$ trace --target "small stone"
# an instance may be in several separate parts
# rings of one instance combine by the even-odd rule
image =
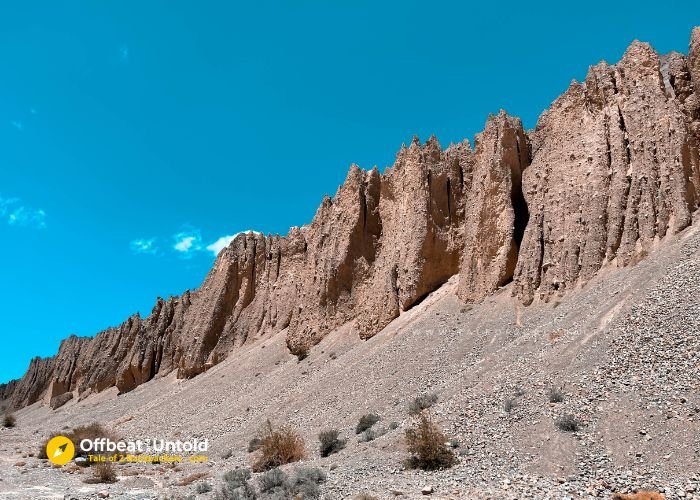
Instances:
[[[434,490],[433,486],[429,485],[422,488],[421,493],[424,495],[431,495],[434,491]]]

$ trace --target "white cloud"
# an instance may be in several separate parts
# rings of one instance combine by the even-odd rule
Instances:
[[[130,248],[134,254],[144,254],[157,255],[158,249],[155,243],[155,238],[151,239],[137,239],[130,242]]]
[[[42,229],[46,228],[46,215],[45,211],[41,209],[37,209],[20,204],[20,198],[4,198],[0,197],[0,218],[6,219],[6,221],[9,225]]]
[[[225,248],[240,234],[246,234],[250,233],[259,234],[258,232],[250,230],[246,230],[232,235],[227,235],[220,237],[214,242],[206,247],[206,249],[213,253],[216,256]]]
[[[21,131],[24,129],[24,126],[22,122],[16,121],[12,121],[11,124],[16,130]]]
[[[173,245],[173,249],[180,253],[181,256],[186,257],[191,257],[196,252],[202,250],[201,236],[199,232],[200,231],[192,230],[178,233],[174,236],[175,244]]]

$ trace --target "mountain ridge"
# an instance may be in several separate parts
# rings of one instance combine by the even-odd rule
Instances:
[[[325,196],[310,225],[292,228],[286,236],[240,234],[219,255],[200,288],[157,302],[146,319],[137,315],[92,337],[67,337],[52,358],[34,358],[23,378],[0,386],[0,398],[17,408],[43,400],[55,409],[74,397],[82,398],[114,386],[124,393],[155,377],[174,372],[181,378],[193,377],[222,361],[233,348],[286,329],[287,349],[301,357],[330,332],[351,320],[356,322],[361,339],[370,338],[455,275],[459,275],[458,296],[465,301],[478,301],[511,282],[515,299],[524,304],[548,300],[586,283],[605,265],[627,266],[638,261],[665,237],[689,226],[700,201],[700,28],[694,28],[687,57],[677,53],[659,57],[648,44],[634,42],[617,65],[602,63],[591,67],[584,83],[575,82],[541,115],[535,131],[525,132],[519,119],[501,113],[488,117],[484,131],[476,136],[474,149],[467,140],[443,150],[435,136],[422,145],[417,138],[397,153],[395,164],[382,174],[375,168],[366,172],[353,164],[333,199]]]

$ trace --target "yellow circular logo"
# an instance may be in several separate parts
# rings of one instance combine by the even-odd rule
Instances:
[[[73,457],[75,453],[75,449],[73,443],[69,438],[62,436],[56,436],[49,440],[46,447],[46,453],[49,460],[53,463],[59,465],[63,465],[69,462]]]

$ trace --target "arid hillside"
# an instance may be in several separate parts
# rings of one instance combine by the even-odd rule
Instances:
[[[523,306],[512,297],[513,282],[477,304],[466,305],[456,297],[456,276],[370,339],[362,341],[352,321],[330,333],[301,361],[287,350],[284,330],[234,350],[227,359],[193,379],[178,379],[174,372],[119,395],[116,386],[77,402],[76,398],[55,410],[38,402],[16,412],[17,427],[0,430],[0,498],[96,498],[96,492],[106,491],[114,498],[213,498],[214,493],[196,494],[197,483],[221,484],[223,471],[250,467],[256,455],[248,452],[249,442],[267,420],[299,430],[307,446],[301,466],[320,468],[328,476],[321,488],[323,499],[345,499],[364,492],[379,498],[420,498],[423,487],[433,486],[432,498],[609,498],[614,493],[646,488],[665,492],[667,498],[697,498],[700,491],[700,358],[700,231],[695,226],[669,237],[636,266],[607,269],[582,288],[560,299]],[[52,468],[34,455],[50,433],[98,421],[117,436],[133,439],[154,436],[210,439],[209,464],[180,466],[118,465],[116,484],[83,484],[90,472],[80,468]],[[448,470],[428,472],[406,469],[405,431],[415,423],[408,410],[411,401],[422,394],[436,394],[437,402],[427,411],[454,444],[458,462]],[[347,442],[345,448],[323,459],[319,454],[318,433],[334,427]],[[376,413],[380,418],[371,441],[354,432],[361,415]],[[576,433],[558,429],[559,418],[569,414],[580,424]],[[188,485],[179,484],[199,471],[207,475]],[[560,392],[561,402],[551,402],[553,388]]]
[[[66,338],[55,357],[33,360],[24,378],[0,387],[0,397],[16,409],[42,400],[54,407],[115,387],[123,394],[156,377],[176,373],[178,378],[191,378],[215,366],[235,350],[282,331],[291,354],[303,355],[336,329],[353,322],[358,338],[369,339],[458,274],[457,294],[464,303],[478,302],[512,281],[512,292],[521,305],[554,300],[589,282],[603,269],[628,266],[642,259],[665,238],[690,226],[700,200],[700,29],[693,30],[687,57],[678,53],[659,56],[648,44],[634,42],[615,66],[602,62],[590,68],[585,82],[575,83],[542,114],[535,131],[525,132],[519,120],[503,113],[489,117],[473,148],[468,141],[443,149],[433,136],[423,145],[416,139],[397,153],[395,164],[382,173],[351,167],[346,180],[333,198],[325,198],[310,225],[291,229],[287,237],[240,234],[218,257],[205,282],[196,290],[157,302],[148,318],[136,316],[91,338]]]
[[[214,498],[215,492],[198,491],[201,483],[221,484],[224,472],[250,467],[256,459],[248,444],[266,421],[296,430],[306,443],[302,466],[319,468],[326,475],[317,498],[342,499],[365,493],[377,498],[604,498],[648,488],[669,498],[700,498],[700,224],[700,27],[692,32],[688,56],[676,53],[660,56],[647,44],[634,41],[619,63],[592,65],[584,82],[574,82],[542,115],[535,130],[525,132],[519,119],[501,112],[488,118],[473,147],[467,141],[444,149],[435,138],[401,147],[394,164],[382,173],[353,166],[334,197],[324,199],[311,223],[282,236],[242,233],[220,254],[200,288],[157,302],[148,318],[136,316],[91,338],[68,337],[55,357],[33,360],[25,376],[0,387],[0,402],[15,413],[16,425],[0,428],[0,498]],[[50,434],[98,422],[116,436],[133,439],[156,436],[209,439],[209,462],[201,464],[118,465],[116,483],[85,484],[88,468],[51,466],[36,455]],[[409,409],[421,395],[429,420],[442,430],[456,461],[448,468],[429,472],[407,468],[409,430],[418,420]],[[326,458],[319,453],[318,434],[336,429],[346,446]],[[361,416],[371,414],[380,418],[366,431],[354,433]]]

